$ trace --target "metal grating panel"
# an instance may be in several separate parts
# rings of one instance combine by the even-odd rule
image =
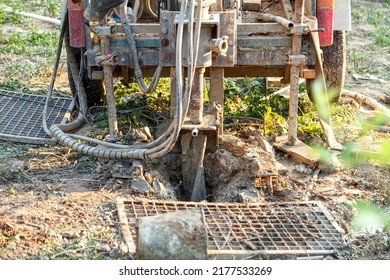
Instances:
[[[250,257],[265,258],[303,256],[326,255],[332,254],[342,249],[343,245],[341,229],[322,205],[318,202],[263,203],[242,204],[238,203],[203,203],[181,202],[170,202],[147,200],[117,200],[118,212],[125,211],[120,215],[128,220],[120,222],[129,227],[131,234],[130,240],[136,240],[135,226],[137,219],[142,217],[202,207],[204,212],[208,237],[208,252],[209,258],[230,259],[240,259]],[[130,248],[135,248],[135,244],[130,244]]]
[[[11,141],[38,144],[52,143],[53,141],[45,132],[42,125],[42,116],[44,107],[46,100],[45,96],[32,95],[4,90],[0,89],[0,139],[10,140]],[[72,99],[56,98],[52,98],[48,108],[48,124],[49,126],[54,123],[63,123],[67,121],[67,116],[71,108]]]

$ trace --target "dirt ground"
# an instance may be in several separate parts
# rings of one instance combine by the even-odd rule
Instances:
[[[145,164],[146,179],[152,183],[155,178],[164,189],[151,189],[144,194],[136,193],[131,189],[129,180],[113,178],[111,172],[112,163],[84,156],[59,145],[48,145],[40,146],[0,141],[0,259],[128,259],[127,249],[122,238],[115,203],[118,197],[128,198],[143,197],[154,199],[174,199],[173,189],[181,187],[173,183],[180,183],[180,167],[175,156],[167,157],[161,162],[157,161]],[[274,189],[265,188],[259,181],[254,180],[255,199],[236,189],[242,177],[236,174],[247,174],[241,160],[240,149],[257,153],[260,168],[267,165],[266,156],[255,136],[257,127],[249,127],[237,132],[226,131],[226,134],[237,134],[240,138],[232,147],[227,144],[222,146],[218,160],[211,154],[205,157],[206,178],[215,185],[225,182],[223,190],[214,187],[213,200],[218,201],[321,201],[340,225],[350,242],[350,249],[341,252],[334,258],[351,259],[390,259],[390,233],[376,232],[354,232],[350,224],[355,213],[354,202],[361,199],[374,202],[384,207],[388,207],[390,190],[390,168],[373,161],[368,161],[351,168],[345,168],[335,173],[329,173],[297,163],[280,151],[276,151],[272,158],[284,165],[284,169],[277,168],[279,182]],[[356,71],[357,64],[349,61],[346,87],[376,98],[380,97],[382,103],[389,105],[390,92],[389,65],[389,47],[371,53],[374,61],[370,68],[371,73],[375,71],[375,75]],[[366,31],[372,26],[359,23],[348,36],[349,60],[353,50],[363,52],[370,49],[371,41],[366,38]],[[390,135],[377,132],[371,132],[357,140],[360,146],[375,151],[382,140],[390,140]],[[217,165],[221,168],[229,166],[229,171],[222,170],[223,176],[217,180],[214,175],[218,174],[219,170],[209,171]],[[346,129],[335,129],[337,138],[343,143]],[[358,1],[366,5],[371,3],[366,1]],[[225,187],[229,187],[231,191],[227,193]],[[335,152],[336,157],[341,155]]]

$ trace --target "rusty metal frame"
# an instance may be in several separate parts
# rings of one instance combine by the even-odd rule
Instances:
[[[0,89],[0,139],[17,142],[36,144],[54,144],[56,141],[48,136],[44,130],[42,124],[42,115],[46,97],[39,95],[33,95]],[[58,98],[53,98],[50,103],[48,109],[48,124],[59,123],[66,123],[73,109],[73,104],[72,99]]]
[[[344,244],[342,230],[322,204],[314,201],[304,202],[258,203],[205,203],[147,200],[137,199],[133,200],[117,199],[118,213],[121,217],[121,223],[126,225],[125,232],[131,235],[125,238],[131,242],[127,245],[134,250],[130,254],[135,254],[135,247],[134,240],[136,240],[135,223],[142,217],[202,207],[204,212],[208,237],[208,259],[233,259],[256,258],[295,258],[301,256],[331,255],[343,249]]]

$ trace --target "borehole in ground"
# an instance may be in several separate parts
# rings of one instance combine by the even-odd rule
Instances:
[[[258,202],[264,200],[264,194],[273,193],[281,191],[281,178],[278,173],[277,165],[274,153],[263,149],[260,143],[260,134],[256,137],[249,137],[247,141],[231,135],[223,137],[218,149],[214,152],[206,152],[203,163],[204,169],[204,176],[207,193],[207,202]],[[182,165],[182,156],[178,148],[172,152],[161,158],[150,160],[144,162],[143,178],[150,186],[148,190],[142,188],[138,189],[130,180],[125,188],[129,188],[129,191],[157,199],[179,201],[183,201],[187,200],[184,191]],[[253,130],[253,135],[261,132]]]

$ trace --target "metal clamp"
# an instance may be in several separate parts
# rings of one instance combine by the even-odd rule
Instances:
[[[298,54],[296,55],[289,55],[288,58],[287,64],[292,65],[298,66],[304,64],[305,64],[306,60],[306,56],[304,55]]]

